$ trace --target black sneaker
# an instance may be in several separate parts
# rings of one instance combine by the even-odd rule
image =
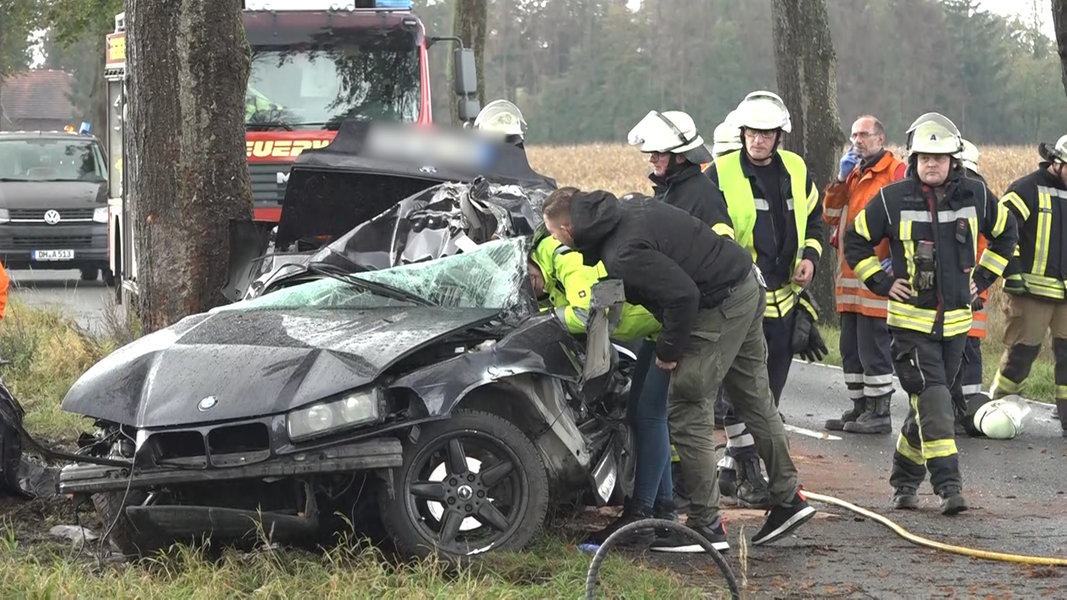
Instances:
[[[625,526],[641,520],[652,518],[651,513],[624,511],[622,515],[601,530],[593,532],[586,537],[583,544],[601,545],[615,532]],[[657,538],[655,528],[649,527],[632,531],[624,538],[618,541],[618,545],[645,548]]]
[[[967,504],[960,492],[959,488],[954,486],[950,486],[941,490],[939,494],[940,498],[940,510],[942,515],[952,516],[964,511],[969,510]]]
[[[892,503],[894,509],[907,510],[913,510],[918,508],[918,498],[916,488],[902,486],[896,488],[893,496]]]
[[[773,507],[767,512],[767,518],[763,526],[752,539],[753,545],[761,545],[771,543],[783,537],[810,519],[817,512],[806,501],[801,491],[799,489],[790,500]]]
[[[656,552],[681,553],[702,553],[706,551],[704,547],[690,537],[672,529],[667,536],[656,539],[650,546],[650,550]],[[724,553],[729,550],[724,524],[720,516],[712,525],[695,527],[691,529],[709,541],[718,552]]]

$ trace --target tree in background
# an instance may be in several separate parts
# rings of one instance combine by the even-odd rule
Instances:
[[[478,98],[480,105],[485,106],[485,91],[484,64],[487,18],[488,5],[484,0],[454,0],[453,24],[453,35],[462,39],[465,46],[474,49],[477,74]],[[453,94],[449,94],[452,98],[451,108],[452,122],[458,122],[459,98]],[[450,59],[449,75],[454,71],[454,65]]]
[[[29,39],[40,17],[39,7],[36,0],[0,0],[0,84],[9,76],[28,68],[32,59]],[[0,96],[0,129],[5,121],[3,111],[3,100]]]
[[[803,2],[792,0],[774,0],[772,6],[778,86],[791,114],[792,132],[786,136],[783,146],[803,156],[816,187],[823,189],[834,171],[840,151],[846,139],[841,130],[837,104],[836,77],[836,54],[831,36],[825,0],[810,0]],[[823,252],[822,268],[818,269],[812,287],[812,293],[822,309],[820,317],[824,320],[832,319],[834,306],[833,267],[836,263],[832,249],[827,244]]]
[[[1067,91],[1067,0],[1052,0],[1052,10],[1057,46],[1057,51],[1061,66],[1061,80],[1066,93]]]
[[[225,302],[220,292],[227,278],[229,255],[228,234],[235,223],[252,221],[251,191],[245,159],[244,99],[250,66],[250,53],[241,17],[242,0],[127,0],[128,119],[129,143],[126,162],[139,281],[138,314],[146,330],[153,331]]]

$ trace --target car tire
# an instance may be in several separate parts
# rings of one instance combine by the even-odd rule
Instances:
[[[114,273],[108,268],[103,268],[101,271],[102,275],[102,279],[104,283],[107,287],[114,287],[116,279]]]
[[[113,546],[120,552],[129,557],[141,557],[148,556],[168,546],[169,542],[137,529],[127,517],[125,511],[125,507],[140,504],[148,497],[142,492],[129,491],[129,493],[121,492],[99,493],[92,495],[92,500],[102,523],[103,531]]]
[[[80,271],[80,279],[83,281],[94,281],[98,278],[99,274],[99,269],[94,267],[90,268],[82,268]]]
[[[443,559],[455,561],[490,550],[519,550],[530,544],[543,526],[549,501],[548,478],[541,456],[530,439],[516,426],[499,416],[481,411],[458,410],[448,419],[421,426],[412,432],[417,437],[405,436],[403,465],[393,471],[391,483],[381,486],[379,502],[383,525],[394,541],[398,552],[406,556],[422,557],[435,553]]]

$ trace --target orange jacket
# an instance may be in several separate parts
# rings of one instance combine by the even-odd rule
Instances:
[[[2,263],[0,263],[0,320],[4,317],[8,300],[9,277],[7,272]]]
[[[883,186],[903,178],[907,165],[887,150],[879,161],[866,170],[853,169],[844,182],[832,181],[825,190],[823,215],[826,222],[837,229],[836,239],[844,240],[846,228]],[[837,311],[859,313],[866,316],[885,319],[887,315],[887,300],[868,290],[845,261],[844,252],[839,252],[835,292]],[[889,257],[888,240],[884,240],[875,250],[879,260]]]
[[[972,326],[967,336],[981,339],[985,338],[986,332],[987,308],[983,307],[981,311],[974,311],[972,314]],[[980,258],[982,253],[986,249],[987,242],[984,236],[980,235],[978,236],[976,257]],[[988,304],[989,287],[979,295],[986,305]]]

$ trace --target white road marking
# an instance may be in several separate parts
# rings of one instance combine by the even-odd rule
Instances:
[[[787,424],[783,427],[788,431],[804,435],[818,439],[837,441],[841,440],[841,437],[823,432],[816,431]]]

